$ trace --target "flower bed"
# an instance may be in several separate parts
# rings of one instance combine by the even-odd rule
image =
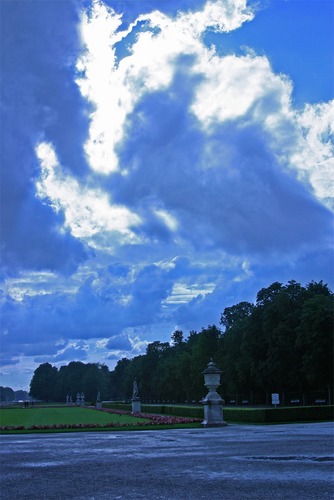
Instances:
[[[138,425],[153,425],[180,424],[199,423],[203,420],[198,418],[180,417],[163,415],[143,413],[136,413],[135,416],[139,418],[148,419],[151,421],[149,422],[135,424]],[[115,414],[126,415],[134,415],[129,411],[114,409],[102,408],[98,410],[101,411]]]
[[[152,422],[150,425],[153,423],[157,425],[172,424],[182,424],[195,423],[199,423],[203,420],[197,418],[179,417],[162,415],[152,414],[145,414],[141,413],[137,416],[140,416],[142,418],[150,419]]]

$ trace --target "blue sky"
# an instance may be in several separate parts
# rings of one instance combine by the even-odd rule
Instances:
[[[60,367],[72,360],[106,363],[112,370],[118,359],[144,354],[147,344],[155,340],[168,341],[176,328],[188,333],[218,322],[225,307],[244,300],[254,301],[258,290],[275,282],[323,280],[333,289],[333,139],[334,117],[333,92],[333,2],[324,0],[271,0],[247,3],[243,0],[119,1],[5,0],[1,2],[1,372],[0,385],[27,389],[35,368],[44,361]]]

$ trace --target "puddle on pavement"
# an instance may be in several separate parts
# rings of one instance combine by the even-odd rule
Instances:
[[[62,465],[66,464],[64,463],[66,462],[56,461],[47,461],[43,462],[36,462],[26,463],[25,462],[24,467],[36,467],[40,468],[47,467],[52,467]]]
[[[324,462],[330,462],[334,461],[334,457],[326,456],[317,457],[307,456],[254,456],[252,457],[243,457],[247,460],[251,460],[272,461],[303,461]]]

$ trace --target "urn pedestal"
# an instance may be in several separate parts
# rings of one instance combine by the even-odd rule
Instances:
[[[209,390],[208,394],[206,396],[202,401],[204,408],[204,419],[202,423],[203,427],[221,426],[225,426],[227,425],[223,418],[223,406],[224,402],[216,390],[220,383],[220,376],[222,372],[214,363],[211,359],[206,369],[201,373],[204,375],[205,385]]]
[[[132,401],[132,412],[133,414],[142,412],[141,411],[141,401],[139,397],[135,398],[134,398],[130,401]]]

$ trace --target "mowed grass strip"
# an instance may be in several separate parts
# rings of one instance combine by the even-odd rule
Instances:
[[[20,426],[29,427],[35,425],[77,424],[105,424],[109,423],[120,424],[136,424],[140,422],[148,421],[149,420],[135,418],[129,415],[121,415],[103,412],[97,410],[77,407],[63,408],[30,408],[8,409],[0,409],[0,426]]]

